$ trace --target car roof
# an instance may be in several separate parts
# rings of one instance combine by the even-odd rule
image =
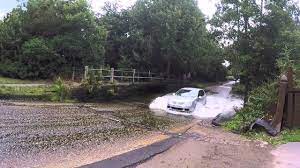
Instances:
[[[196,90],[201,91],[199,90],[203,90],[205,89],[195,88],[190,87],[186,87],[181,89],[192,90]]]

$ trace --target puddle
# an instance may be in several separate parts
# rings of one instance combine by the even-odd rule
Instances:
[[[300,154],[300,143],[298,142],[293,142],[295,143],[290,143],[279,146],[277,149],[271,152],[274,157],[273,164],[275,168],[300,168],[300,162],[299,158]]]
[[[236,96],[231,95],[230,93],[232,89],[232,85],[236,83],[233,80],[222,85],[210,87],[208,88],[210,91],[207,96],[207,102],[204,106],[202,102],[198,103],[193,113],[183,113],[174,111],[167,109],[168,99],[170,98],[170,94],[160,97],[156,98],[149,106],[150,109],[157,115],[164,115],[171,114],[187,116],[193,116],[193,117],[202,119],[213,118],[219,114],[221,113],[224,114],[228,114],[235,113],[235,108],[241,108],[243,104],[243,100],[240,98]]]

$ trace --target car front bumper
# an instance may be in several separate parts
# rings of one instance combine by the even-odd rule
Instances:
[[[185,107],[177,106],[169,105],[166,107],[170,110],[180,112],[187,113],[191,113],[192,112],[190,107]]]

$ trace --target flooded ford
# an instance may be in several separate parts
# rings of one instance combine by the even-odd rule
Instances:
[[[174,95],[172,93],[161,97],[156,98],[149,106],[149,107],[155,114],[159,115],[163,115],[172,114],[177,115],[192,116],[196,118],[203,119],[215,118],[218,114],[222,114],[235,115],[235,109],[243,107],[243,99],[231,94],[232,87],[236,82],[232,81],[216,86],[212,86],[207,88],[208,94],[205,99],[206,99],[204,104],[201,100],[195,104],[195,107],[191,113],[182,112],[174,110],[168,108],[168,104],[172,99]],[[181,98],[184,99],[186,98]]]

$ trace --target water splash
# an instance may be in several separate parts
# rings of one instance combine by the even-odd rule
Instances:
[[[171,96],[170,94],[160,97],[156,98],[149,106],[150,109],[158,115],[165,115],[169,113],[177,115],[191,115],[195,117],[196,118],[213,118],[219,114],[221,113],[224,114],[229,114],[233,115],[235,112],[234,108],[241,108],[243,104],[243,100],[230,94],[230,93],[232,89],[232,85],[236,83],[233,80],[222,85],[216,86],[215,86],[208,88],[211,92],[213,94],[208,94],[207,98],[207,102],[204,106],[202,102],[198,103],[195,109],[192,113],[183,113],[174,111],[167,109],[167,105],[168,101]]]

